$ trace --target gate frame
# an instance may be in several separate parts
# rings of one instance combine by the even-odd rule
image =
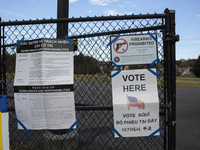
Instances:
[[[2,69],[0,72],[0,79],[1,83],[0,90],[0,94],[6,94],[6,47],[14,46],[14,44],[5,45],[4,27],[11,25],[19,25],[38,24],[58,23],[56,24],[64,23],[75,22],[98,21],[103,21],[116,20],[139,19],[147,19],[158,18],[165,19],[165,25],[156,26],[152,27],[147,27],[135,29],[122,30],[118,31],[112,31],[92,34],[88,34],[68,37],[73,39],[90,37],[107,35],[124,33],[144,31],[157,30],[163,30],[163,42],[164,64],[164,82],[165,86],[164,93],[164,99],[165,103],[164,105],[160,105],[160,109],[165,109],[165,120],[164,141],[164,149],[175,150],[176,148],[176,72],[175,61],[176,63],[175,56],[175,43],[179,40],[179,36],[175,32],[175,11],[173,10],[165,9],[164,14],[158,14],[136,15],[115,16],[99,17],[73,18],[66,18],[42,20],[17,21],[1,22],[0,18],[0,49],[1,47],[0,54],[0,66]],[[113,110],[113,106],[93,106],[84,105],[80,106],[76,106],[76,110]],[[15,111],[15,108],[8,108],[9,111]],[[3,31],[3,35],[2,33],[1,29]],[[1,40],[3,42],[3,46],[2,44]]]
[[[166,70],[164,72],[164,78],[165,84],[167,80],[167,96],[169,108],[168,109],[168,116],[167,120],[168,130],[168,149],[173,150],[177,149],[176,148],[176,68],[175,63],[176,65],[175,48],[175,43],[179,41],[179,35],[176,35],[175,30],[175,10],[170,10],[166,9],[165,11],[166,17],[165,31],[164,44],[164,57],[165,63],[164,65]]]

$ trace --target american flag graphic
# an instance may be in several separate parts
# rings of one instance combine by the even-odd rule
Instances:
[[[138,107],[140,109],[145,109],[145,103],[137,98],[132,96],[128,96],[127,94],[127,96],[128,110],[130,110],[130,107]]]

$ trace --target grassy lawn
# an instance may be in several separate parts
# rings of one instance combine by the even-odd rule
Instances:
[[[75,81],[84,81],[88,82],[105,83],[111,83],[111,78],[107,75],[105,75],[107,74],[103,75],[94,74],[96,75],[85,74],[87,75],[81,74],[75,74],[74,77]],[[200,78],[190,77],[176,77],[176,86],[179,87],[200,87]],[[162,79],[163,78],[159,79],[158,80],[158,85],[162,85],[161,81]]]
[[[74,80],[77,81],[93,82],[98,83],[111,83],[111,78],[107,75],[106,74],[102,75],[94,74],[96,75],[88,74],[74,74]]]
[[[179,87],[200,87],[200,78],[192,77],[176,77],[176,86]]]
[[[96,75],[87,74],[83,75],[85,74],[74,74],[74,80],[77,81],[93,82],[98,83],[111,83],[111,78],[107,75],[106,74],[102,75],[94,74]],[[200,87],[200,78],[193,77],[177,76],[176,79],[176,86],[179,87]],[[13,79],[14,78],[14,74],[7,74],[7,78],[9,79]],[[162,77],[160,78],[158,78],[158,85],[161,85],[161,87],[163,83],[161,81],[163,80]]]

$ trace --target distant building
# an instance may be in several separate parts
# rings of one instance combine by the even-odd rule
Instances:
[[[192,68],[190,67],[186,68],[179,68],[180,71],[182,76],[190,75],[194,75],[193,74],[191,71]]]
[[[100,74],[110,73],[110,71],[116,71],[117,69],[115,66],[112,70],[112,63],[111,65],[110,61],[99,61],[98,64],[100,70]],[[129,70],[129,66],[123,66],[122,65],[121,70]]]
[[[100,71],[100,74],[108,73],[108,71],[110,67],[111,63],[110,65],[110,61],[99,61],[98,63]]]

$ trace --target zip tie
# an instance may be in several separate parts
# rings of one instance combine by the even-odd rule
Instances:
[[[160,61],[160,59],[158,58],[156,59],[152,62],[152,63],[148,65],[149,68],[153,66],[155,63]]]
[[[117,75],[121,72],[121,68],[120,70],[121,67],[117,65],[117,64],[112,61],[109,61],[117,68],[117,72],[112,75],[109,76],[112,78]]]
[[[117,70],[117,72],[112,75],[110,75],[110,78],[112,78],[117,75],[121,72],[121,70]]]
[[[148,139],[153,136],[158,132],[162,130],[162,127],[161,127],[155,131],[146,138]]]
[[[148,68],[147,70],[149,71],[153,74],[158,77],[159,75],[159,73],[158,72],[154,72],[152,69]]]
[[[23,128],[27,133],[29,136],[30,131],[19,121],[16,117],[16,120]]]
[[[116,64],[116,63],[111,60],[110,62],[117,68],[120,69],[121,67]]]
[[[114,38],[111,42],[107,44],[107,47],[114,43],[120,36],[120,33],[118,36]]]
[[[23,37],[19,42],[15,44],[12,48],[13,49],[19,45],[24,41],[24,35]]]
[[[121,138],[122,136],[114,127],[113,125],[112,127],[111,127],[114,132]]]
[[[73,128],[79,121],[79,120],[78,118],[66,132],[67,133],[69,134],[70,132]]]
[[[158,42],[156,38],[152,33],[148,32],[149,36],[157,43]]]
[[[66,34],[65,39],[72,45],[74,45],[74,42],[71,41],[67,35]]]

